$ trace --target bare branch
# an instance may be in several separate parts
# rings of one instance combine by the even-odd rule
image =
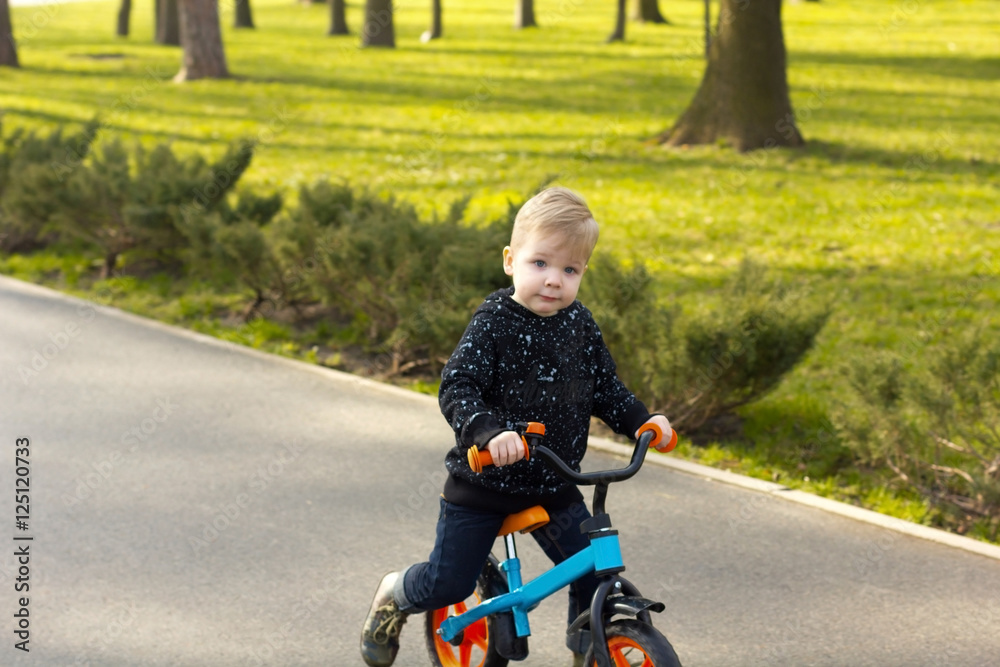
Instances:
[[[952,467],[933,464],[927,464],[927,467],[934,471],[943,473],[949,475],[956,475],[966,480],[971,485],[975,487],[978,486],[970,474],[960,469]]]
[[[933,439],[938,443],[961,453],[977,458],[981,463],[986,464],[988,460],[985,458],[971,447],[964,447],[944,437],[934,434],[932,434]]]

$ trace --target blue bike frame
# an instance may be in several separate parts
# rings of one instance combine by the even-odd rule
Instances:
[[[612,612],[632,615],[650,624],[648,611],[663,611],[663,604],[640,597],[636,588],[616,575],[625,570],[617,531],[612,529],[610,519],[605,512],[605,500],[609,483],[630,479],[641,467],[648,448],[659,435],[659,428],[641,429],[629,464],[624,468],[608,471],[581,473],[569,467],[559,456],[539,443],[544,434],[544,426],[533,430],[530,424],[518,424],[527,430],[522,436],[531,455],[545,459],[564,478],[579,485],[595,485],[592,517],[581,524],[581,529],[589,535],[591,545],[523,585],[512,533],[506,536],[507,560],[500,564],[501,571],[506,575],[508,592],[484,601],[461,614],[442,621],[437,631],[442,640],[452,643],[472,624],[491,615],[510,611],[513,615],[516,636],[521,639],[530,635],[528,615],[542,600],[584,576],[593,572],[601,580],[588,609],[571,624],[569,631],[579,630],[589,623],[595,659],[601,667],[612,667],[604,627],[604,607],[613,588],[624,592],[625,596],[615,602]],[[676,434],[672,434],[671,445],[675,443]]]
[[[447,619],[441,623],[439,632],[443,640],[450,642],[471,624],[492,614],[509,611],[513,613],[517,637],[525,637],[530,635],[528,612],[533,609],[543,600],[571,583],[592,572],[619,571],[624,568],[618,535],[613,533],[592,538],[591,545],[525,584],[521,584],[520,562],[517,557],[510,558],[499,565],[506,575],[510,592],[487,600],[459,615]]]

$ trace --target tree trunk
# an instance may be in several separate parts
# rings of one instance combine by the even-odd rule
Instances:
[[[255,28],[253,21],[250,0],[235,0],[234,28]]]
[[[19,62],[17,54],[16,45],[13,39],[8,0],[0,0],[0,66],[15,67],[19,67]]]
[[[442,37],[442,9],[441,0],[432,0],[431,15],[431,24],[429,29],[421,35],[421,41],[426,43],[434,39],[438,39]]]
[[[704,41],[705,47],[705,58],[708,62],[710,48],[712,39],[711,34],[710,17],[711,19],[711,5],[710,0],[704,0],[704,33],[705,37]]]
[[[672,128],[657,137],[658,142],[673,146],[692,144],[712,144],[722,139],[741,152],[778,146],[803,146],[804,141],[795,125],[788,90],[786,74],[786,56],[781,21],[781,0],[754,0],[747,5],[744,0],[722,0],[717,33],[711,44],[708,63],[699,89],[689,107]]]
[[[531,27],[537,27],[537,23],[535,17],[533,0],[515,0],[514,29],[521,29]]]
[[[361,47],[368,47],[373,46],[395,48],[392,0],[366,0],[365,13],[365,20],[361,38]]]
[[[345,0],[330,0],[331,14],[331,20],[328,35],[350,35],[346,20],[346,4]]]
[[[607,42],[624,41],[625,35],[626,4],[626,0],[616,0],[616,22],[614,30],[607,39]]]
[[[636,13],[635,18],[642,22],[661,24],[667,24],[671,23],[661,14],[658,4],[658,0],[638,0],[636,7]]]
[[[109,250],[105,253],[104,263],[100,275],[100,279],[107,279],[113,276],[117,264],[118,252]]]
[[[116,34],[120,37],[128,37],[129,33],[129,29],[131,6],[131,0],[121,0],[121,4],[118,12]]]
[[[180,37],[180,32],[179,9],[178,0],[157,0],[158,8],[156,26],[156,37],[155,41],[160,44],[178,46],[181,44]]]
[[[225,78],[229,77],[221,36],[217,0],[179,0],[180,12],[181,41],[183,49],[182,68],[174,78],[175,83],[204,78]]]

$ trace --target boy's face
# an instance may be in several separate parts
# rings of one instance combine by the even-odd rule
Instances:
[[[576,298],[587,263],[587,257],[559,235],[543,235],[532,232],[516,250],[506,247],[503,252],[505,273],[513,277],[514,290],[513,299],[539,316],[551,316],[573,303]]]

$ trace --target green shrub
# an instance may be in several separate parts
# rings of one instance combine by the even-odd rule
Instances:
[[[233,211],[233,219],[239,219],[251,221],[261,225],[269,223],[282,209],[284,202],[281,194],[277,193],[267,196],[259,196],[249,191],[244,191],[239,194],[236,207]]]
[[[666,413],[677,428],[690,432],[705,426],[707,422],[765,396],[810,349],[828,317],[830,310],[768,277],[765,268],[746,260],[723,288],[717,307],[687,314],[678,307],[663,307],[652,289],[652,280],[641,263],[628,270],[603,254],[597,257],[584,285],[583,298],[593,310],[624,382],[637,394],[642,396],[651,408]]]
[[[177,265],[184,261],[193,237],[206,230],[200,224],[203,217],[217,211],[227,221],[240,219],[267,220],[281,207],[280,197],[244,197],[233,211],[225,199],[248,167],[253,155],[254,143],[246,140],[235,143],[218,161],[211,163],[197,155],[183,159],[174,154],[169,144],[161,144],[150,150],[137,146],[132,156],[117,137],[107,142],[96,152],[91,149],[100,124],[94,119],[77,134],[66,135],[58,128],[46,136],[20,132],[4,137],[0,163],[0,248],[9,251],[23,251],[38,247],[55,238],[80,239],[99,252],[104,261],[103,276],[111,275],[122,253],[127,251]]]
[[[499,261],[483,262],[484,253],[498,252],[509,238],[511,220],[507,215],[479,228],[464,222],[466,200],[457,201],[444,218],[422,221],[413,206],[364,191],[353,191],[350,186],[321,183],[301,188],[298,207],[276,224],[275,243],[283,268],[283,283],[289,295],[307,295],[327,303],[350,319],[361,342],[370,350],[385,353],[390,361],[384,370],[391,375],[416,366],[438,367],[452,351],[473,311],[487,293],[509,283]]]
[[[135,150],[135,180],[130,210],[130,216],[137,233],[141,234],[151,249],[148,254],[159,256],[160,261],[174,261],[183,254],[181,250],[190,242],[187,223],[195,224],[207,215],[209,209],[198,200],[198,190],[211,180],[206,162],[200,155],[193,155],[183,159],[175,154],[170,144],[164,143],[148,149],[140,145]],[[192,257],[183,257],[188,262]]]
[[[135,246],[138,239],[125,211],[128,202],[131,183],[128,152],[118,139],[102,145],[91,158],[88,165],[84,165],[75,170],[64,187],[48,195],[54,204],[48,227],[63,235],[79,238],[98,249],[104,261],[101,277],[106,278],[112,275],[120,255]]]
[[[178,227],[184,236],[186,247],[181,255],[187,275],[210,280],[216,286],[236,285],[247,288],[253,293],[253,299],[244,309],[243,318],[248,321],[260,315],[261,306],[270,302],[277,306],[281,299],[280,268],[267,229],[268,223],[281,209],[283,200],[280,194],[260,196],[245,190],[239,194],[235,208],[221,199],[215,210],[188,208],[179,221]]]
[[[900,356],[888,351],[877,351],[857,359],[845,369],[854,392],[836,411],[835,420],[843,439],[864,464],[889,467],[901,484],[922,494],[940,513],[941,521],[960,532],[975,531],[995,542],[1000,524],[1000,343],[978,334],[969,334],[957,340],[949,340],[921,352],[920,372]]]
[[[16,131],[3,139],[3,152],[0,156],[0,249],[10,252],[25,252],[48,244],[56,236],[46,230],[48,224],[61,205],[58,195],[66,186],[66,182],[81,168],[99,129],[98,120],[92,120],[77,133],[65,135],[61,127],[44,136],[31,132]]]
[[[197,261],[198,257],[189,257],[188,248],[193,243],[192,239],[204,231],[201,226],[202,220],[217,211],[226,221],[239,217],[230,210],[226,197],[234,188],[252,160],[255,143],[249,140],[240,140],[232,144],[218,161],[210,163],[198,154],[181,159],[172,150],[168,144],[160,144],[150,151],[137,146],[135,177],[129,209],[129,216],[142,240],[142,251],[165,263],[180,264]]]
[[[313,300],[321,300],[322,294],[312,279],[318,265],[320,250],[333,242],[333,236],[347,213],[353,208],[354,190],[348,185],[320,181],[311,186],[305,184],[299,188],[297,207],[283,213],[273,224],[272,244],[281,267],[281,294],[290,305]]]
[[[237,218],[224,199],[252,158],[252,144],[248,142],[235,143],[217,163],[209,164],[199,155],[180,160],[167,144],[162,144],[149,151],[138,145],[132,159],[120,139],[115,138],[102,146],[68,176],[65,186],[49,193],[47,197],[47,228],[64,236],[80,238],[99,251],[104,261],[102,277],[112,276],[121,254],[132,250],[137,258],[145,257],[177,265],[186,260],[196,265],[201,257],[199,243],[212,241],[204,236],[213,229],[203,223],[217,213],[229,220]]]

